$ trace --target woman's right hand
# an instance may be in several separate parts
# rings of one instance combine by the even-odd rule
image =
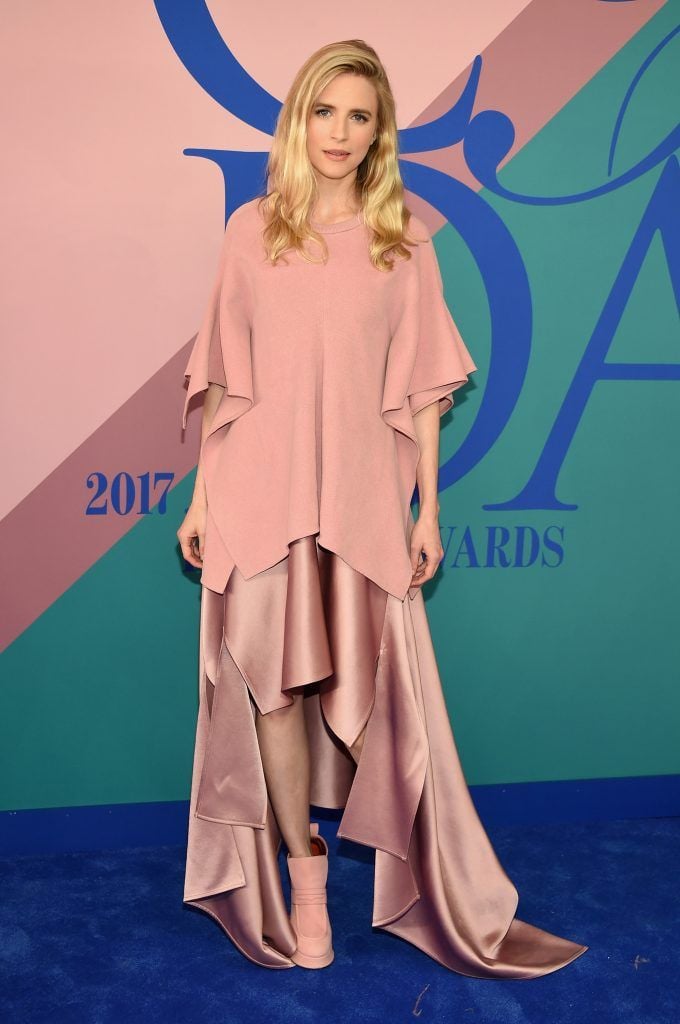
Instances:
[[[180,542],[183,557],[193,566],[199,569],[203,569],[203,561],[207,514],[207,504],[193,501],[190,506],[183,522],[177,532],[177,536]]]

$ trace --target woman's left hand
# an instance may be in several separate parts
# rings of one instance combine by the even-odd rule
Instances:
[[[420,514],[412,530],[410,541],[410,554],[413,573],[410,587],[421,587],[427,581],[433,578],[444,555],[441,540],[438,515]],[[425,553],[425,558],[421,560],[421,553]]]

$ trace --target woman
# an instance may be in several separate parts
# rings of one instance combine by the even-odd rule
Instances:
[[[447,309],[433,243],[424,224],[405,209],[398,165],[394,101],[383,66],[372,47],[356,39],[325,46],[309,58],[296,76],[278,121],[268,165],[269,191],[235,209],[227,223],[214,290],[186,370],[189,381],[183,423],[193,394],[205,392],[200,457],[192,503],[178,534],[185,559],[202,570],[198,717],[184,899],[213,916],[245,956],[266,968],[325,967],[333,960],[332,931],[327,909],[328,846],[309,816],[309,806],[345,808],[337,834],[376,849],[373,925],[403,937],[454,971],[473,977],[532,978],[561,968],[588,948],[513,919],[519,896],[499,863],[471,802],[449,724],[421,592],[443,557],[438,520],[437,481],[440,416],[454,404],[451,396],[476,368]],[[277,857],[283,840],[291,883],[291,911],[285,905]],[[419,516],[414,524],[409,501],[418,482]]]

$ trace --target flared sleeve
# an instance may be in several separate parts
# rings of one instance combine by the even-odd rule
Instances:
[[[189,403],[194,395],[207,389],[210,383],[215,383],[226,389],[230,396],[245,399],[252,406],[252,383],[250,359],[250,314],[247,276],[244,272],[238,225],[240,214],[239,209],[229,217],[222,240],[217,270],[199,331],[195,339],[184,374],[189,380],[182,416],[182,427],[186,428]]]
[[[452,392],[466,383],[469,375],[477,369],[446,304],[441,273],[432,238],[426,229],[427,240],[419,243],[414,253],[416,282],[411,298],[403,314],[399,329],[409,335],[415,348],[413,368],[407,390],[407,395],[412,416],[431,403],[438,401],[440,416],[453,406]]]
[[[415,483],[415,468],[420,453],[413,416],[429,404],[438,402],[440,416],[453,406],[452,393],[468,381],[469,375],[477,369],[446,304],[441,274],[432,239],[426,225],[413,215],[410,223],[417,245],[411,249],[411,259],[400,263],[392,307],[389,342],[381,409],[382,419],[410,443],[410,450],[405,450],[399,440],[402,484],[410,499]]]

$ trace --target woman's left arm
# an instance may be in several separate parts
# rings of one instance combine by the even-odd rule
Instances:
[[[410,586],[419,587],[434,576],[444,555],[439,528],[438,478],[439,460],[440,412],[439,402],[435,401],[426,406],[412,417],[421,453],[416,472],[416,478],[419,496],[419,513],[411,534],[410,553],[413,576]],[[421,552],[426,556],[421,563]]]

